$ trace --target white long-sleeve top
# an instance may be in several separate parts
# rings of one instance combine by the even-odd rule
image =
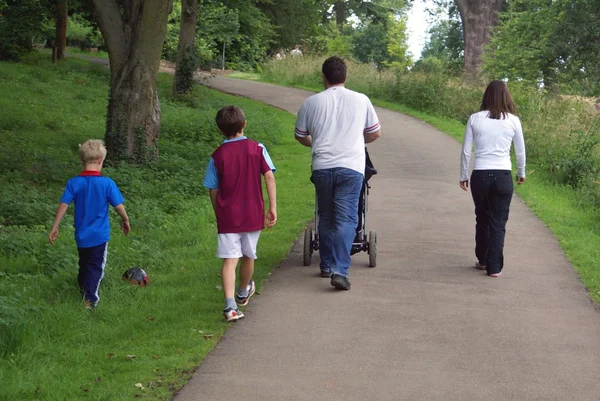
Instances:
[[[472,147],[475,143],[475,151],[474,170],[512,170],[510,155],[511,144],[514,142],[517,164],[517,175],[525,178],[526,153],[521,123],[518,117],[509,113],[505,119],[493,119],[488,117],[488,111],[481,111],[471,115],[467,123],[461,157],[461,181],[467,181]]]

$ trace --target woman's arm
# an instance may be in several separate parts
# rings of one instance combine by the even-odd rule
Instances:
[[[464,187],[468,187],[468,175],[472,148],[473,142],[472,119],[472,115],[467,122],[461,155],[461,168],[460,183],[467,183]],[[463,185],[460,186],[463,187]]]
[[[526,158],[526,153],[522,128],[520,120],[516,117],[515,126],[515,134],[513,138],[514,145],[517,163],[517,180],[519,184],[524,181],[525,176]],[[519,181],[519,178],[524,179]]]

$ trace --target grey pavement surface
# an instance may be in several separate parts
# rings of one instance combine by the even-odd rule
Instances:
[[[425,123],[398,113],[378,108],[383,137],[368,147],[379,174],[373,178],[367,225],[378,233],[378,267],[369,269],[367,253],[355,254],[351,271],[352,290],[335,293],[327,279],[318,278],[318,256],[311,267],[302,267],[302,248],[298,242],[285,263],[274,271],[260,295],[253,298],[243,320],[235,323],[175,399],[179,401],[206,400],[282,401],[389,400],[600,400],[600,317],[552,234],[515,195],[513,199],[505,246],[505,267],[502,277],[494,280],[474,268],[474,217],[471,196],[458,188],[460,144]],[[259,83],[218,77],[209,84],[222,91],[250,97],[295,113],[309,92]]]

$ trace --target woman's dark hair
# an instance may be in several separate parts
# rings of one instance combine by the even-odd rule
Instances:
[[[243,112],[239,107],[233,106],[225,106],[218,111],[216,118],[216,122],[218,127],[225,137],[233,137],[244,129],[245,120],[245,116]]]
[[[322,68],[322,72],[326,79],[328,83],[332,85],[341,84],[345,82],[347,77],[347,68],[345,63],[343,59],[336,56],[332,56],[327,59],[323,64]]]
[[[517,113],[517,108],[514,103],[510,92],[506,84],[500,80],[495,80],[490,82],[485,91],[482,100],[480,110],[489,112],[488,117],[494,119],[507,119],[508,113],[515,114]]]

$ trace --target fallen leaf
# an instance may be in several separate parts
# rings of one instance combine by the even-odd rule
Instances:
[[[137,357],[134,355],[127,355],[127,359],[130,360],[134,359]]]
[[[152,355],[152,358],[155,359],[159,359],[159,356],[157,355]]]
[[[101,382],[102,378],[100,377],[96,377],[98,378],[94,381],[97,383]]]
[[[203,336],[205,339],[209,339],[213,337],[213,335],[211,334],[207,334]]]
[[[107,359],[111,359],[115,354],[114,352],[111,352],[107,354]]]
[[[149,321],[153,321],[154,319],[154,317],[152,316],[148,316],[147,319]]]

